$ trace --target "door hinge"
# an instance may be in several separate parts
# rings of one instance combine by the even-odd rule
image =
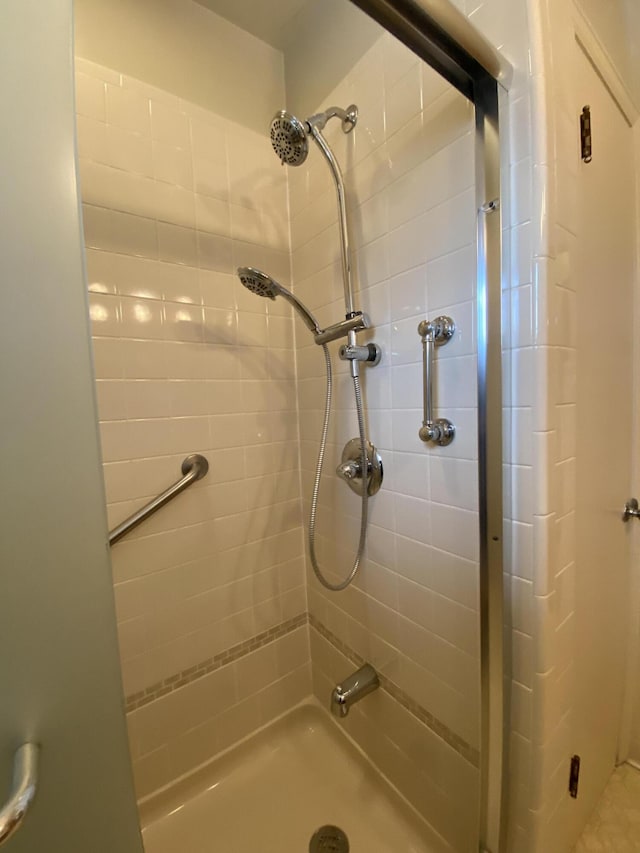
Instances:
[[[586,163],[592,162],[592,125],[590,109],[590,105],[584,105],[580,118],[581,159]]]
[[[569,783],[569,791],[572,798],[577,798],[578,794],[578,786],[580,770],[580,762],[581,760],[579,755],[573,755],[571,759]]]

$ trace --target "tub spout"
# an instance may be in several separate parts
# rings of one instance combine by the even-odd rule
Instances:
[[[351,706],[379,687],[380,683],[377,673],[371,665],[367,663],[340,683],[333,689],[331,697],[331,710],[334,715],[341,718],[346,717]]]

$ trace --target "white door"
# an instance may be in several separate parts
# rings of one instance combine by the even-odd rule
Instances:
[[[41,751],[37,796],[21,828],[1,846],[3,853],[142,853],[126,738],[93,389],[74,150],[72,0],[4,0],[0,33],[0,100],[2,104],[0,242],[0,808],[9,796],[14,752],[25,741],[38,741]]]
[[[624,687],[630,557],[630,526],[621,522],[621,508],[631,495],[635,210],[632,131],[598,75],[581,50],[576,49],[578,86],[576,108],[576,124],[583,106],[590,104],[593,130],[593,160],[579,165],[579,196],[580,226],[578,248],[577,309],[578,378],[577,395],[576,637],[576,677],[574,749],[582,758],[579,793],[573,815],[578,825],[588,816],[608,780],[616,761]]]

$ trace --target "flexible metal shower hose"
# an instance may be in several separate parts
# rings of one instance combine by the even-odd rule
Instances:
[[[326,388],[324,420],[312,494],[308,532],[310,559],[316,577],[324,587],[332,591],[340,591],[348,587],[355,577],[361,562],[366,542],[366,535],[368,516],[368,488],[366,440],[362,399],[359,375],[355,373],[353,378],[361,451],[361,461],[363,476],[363,489],[362,496],[360,533],[357,553],[350,572],[344,580],[337,584],[330,583],[323,575],[318,563],[315,551],[315,530],[320,484],[324,461],[330,416],[332,393],[332,368],[330,354],[327,345],[322,345],[325,358],[327,383]]]

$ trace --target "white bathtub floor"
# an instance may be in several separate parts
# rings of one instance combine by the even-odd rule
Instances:
[[[145,853],[306,853],[313,832],[323,824],[336,824],[348,835],[351,853],[444,853],[451,850],[376,773],[319,707],[310,704],[301,706],[285,718],[219,758],[183,782],[147,801],[141,808]]]
[[[574,853],[638,853],[640,849],[640,771],[627,764],[623,764],[614,771],[582,835],[574,849]]]

